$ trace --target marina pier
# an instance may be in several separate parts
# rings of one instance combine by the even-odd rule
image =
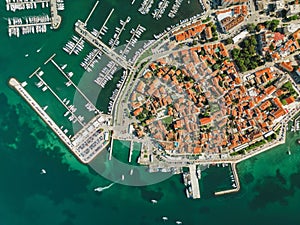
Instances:
[[[93,46],[98,49],[102,51],[104,53],[110,58],[117,64],[121,66],[122,68],[127,69],[131,68],[131,66],[124,58],[120,57],[120,55],[116,53],[99,39],[89,32],[82,21],[78,20],[75,24],[75,31]]]
[[[94,108],[95,112],[99,114],[100,112],[94,105],[86,96],[74,83],[69,77],[62,69],[61,67],[57,65],[57,64],[53,59],[52,57],[50,60],[53,64],[61,73],[68,81],[69,82],[73,85],[76,90],[77,91],[81,94],[84,99]]]
[[[31,96],[24,88],[15,78],[11,78],[9,81],[9,85],[15,89],[23,98],[36,112],[44,121],[56,134],[63,142],[64,144],[72,150],[74,146],[72,142],[70,140],[64,133],[56,124],[50,117],[42,108]],[[79,159],[80,157],[76,154],[78,153],[74,152],[78,157]]]

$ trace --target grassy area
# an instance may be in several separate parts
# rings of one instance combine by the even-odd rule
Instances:
[[[172,124],[173,120],[174,119],[170,116],[168,117],[164,117],[166,118],[162,119],[163,123],[167,125],[167,126],[171,124]]]

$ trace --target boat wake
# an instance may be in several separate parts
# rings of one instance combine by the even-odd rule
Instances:
[[[101,192],[112,187],[115,183],[111,183],[110,185],[102,187],[98,187],[93,190],[96,192]]]

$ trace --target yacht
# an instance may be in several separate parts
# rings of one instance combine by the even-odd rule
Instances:
[[[70,78],[74,75],[73,72],[69,72],[68,75]]]

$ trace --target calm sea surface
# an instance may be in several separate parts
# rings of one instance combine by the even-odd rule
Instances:
[[[133,187],[116,184],[100,193],[92,191],[95,187],[110,185],[110,181],[97,174],[91,167],[80,164],[31,109],[6,83],[11,75],[22,81],[29,81],[28,89],[41,105],[49,105],[48,112],[58,124],[71,127],[57,111],[62,109],[50,105],[52,96],[48,92],[43,93],[34,87],[34,82],[27,77],[50,56],[56,52],[56,61],[60,64],[67,63],[70,70],[74,72],[74,80],[78,83],[84,74],[83,70],[78,66],[84,55],[69,56],[62,51],[62,47],[73,34],[73,24],[78,18],[84,20],[95,1],[85,0],[66,0],[62,26],[59,31],[50,31],[46,34],[22,36],[18,38],[8,38],[6,17],[40,14],[33,11],[12,13],[5,11],[5,1],[0,2],[0,66],[1,70],[0,99],[0,225],[123,225],[175,224],[175,220],[181,220],[185,224],[195,225],[202,224],[250,225],[271,224],[300,224],[299,212],[300,190],[300,147],[296,142],[300,135],[296,133],[288,134],[287,144],[273,149],[238,165],[242,188],[239,193],[215,198],[213,193],[230,185],[229,171],[227,167],[212,167],[202,172],[201,189],[201,200],[186,199],[182,182],[180,176],[175,176],[155,185],[140,187]],[[132,7],[129,0],[102,0],[88,26],[99,28],[112,7],[116,9],[108,25],[114,30],[120,19],[125,19],[129,14],[132,18],[132,28],[139,23],[147,28],[144,39],[152,38],[152,33],[159,33],[164,26],[177,23],[165,16],[158,22],[152,19],[151,15],[143,16],[136,12],[142,0],[137,0]],[[112,81],[100,93],[96,106],[105,111],[116,82]],[[184,0],[185,10],[181,9],[178,14],[180,18],[200,13],[200,7],[196,0],[189,5]],[[50,64],[43,69],[49,82],[60,84],[61,76]],[[123,158],[127,157],[129,143],[114,142],[114,152]],[[64,96],[72,99],[75,92],[70,90]],[[46,175],[40,175],[40,168],[48,170]],[[158,199],[158,204],[151,204],[150,199]],[[292,154],[286,155],[287,147],[290,146]],[[160,218],[166,216],[170,219],[164,223]],[[56,89],[59,93],[64,86],[58,85]],[[37,54],[36,49],[42,49]],[[137,152],[134,151],[134,160]],[[30,54],[26,59],[25,54]],[[87,47],[86,52],[91,49]]]

